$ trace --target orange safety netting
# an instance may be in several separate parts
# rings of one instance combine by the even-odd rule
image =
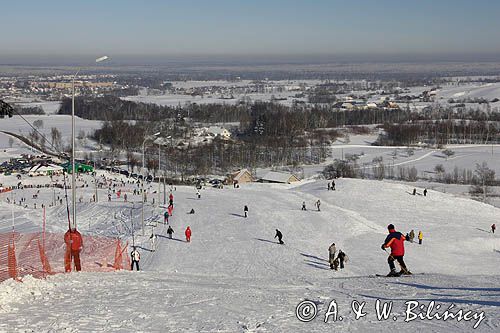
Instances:
[[[125,251],[126,266],[128,270],[129,268],[130,270],[130,260],[127,252],[126,252],[128,244],[127,242],[122,248],[120,240],[117,240],[117,243],[115,253],[115,259],[113,267],[117,270],[123,269],[124,255],[123,255]]]
[[[18,278],[27,275],[42,278],[48,275],[65,272],[64,261],[66,250],[63,233],[45,233],[45,238],[43,232],[28,233],[9,232],[0,235],[0,282],[10,278]],[[82,235],[83,239],[83,247],[80,256],[82,271],[88,272],[111,271],[117,269],[123,269],[124,263],[129,270],[130,260],[126,251],[128,243],[122,246],[119,240],[110,237]],[[119,247],[120,251],[116,252]]]

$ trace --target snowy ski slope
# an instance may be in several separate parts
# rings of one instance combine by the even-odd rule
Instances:
[[[338,179],[336,192],[326,190],[326,181],[305,181],[296,186],[263,184],[243,185],[239,190],[228,187],[222,190],[208,188],[201,191],[201,199],[197,199],[193,187],[178,187],[174,192],[176,207],[170,222],[175,232],[173,241],[166,238],[166,227],[160,223],[155,230],[159,237],[156,252],[149,252],[150,221],[142,237],[138,204],[117,201],[79,204],[79,228],[85,233],[130,236],[130,217],[132,213],[140,252],[142,272],[76,273],[51,277],[44,281],[26,278],[23,284],[6,281],[0,285],[0,331],[57,331],[80,332],[97,331],[134,332],[311,332],[334,331],[384,332],[396,329],[432,332],[471,332],[476,321],[438,320],[416,320],[405,323],[405,301],[414,300],[426,305],[433,300],[442,305],[441,313],[453,303],[457,309],[485,312],[477,331],[492,332],[500,328],[500,236],[489,233],[489,225],[499,222],[500,210],[491,206],[431,190],[427,197],[408,195],[413,188],[405,185],[363,180]],[[374,278],[369,275],[388,273],[387,254],[380,249],[390,222],[405,234],[412,229],[424,232],[423,245],[406,243],[407,253],[405,259],[410,270],[417,274],[411,277]],[[350,257],[344,270],[334,272],[327,267],[328,247],[333,242]],[[303,300],[310,300],[317,305],[318,317],[308,323],[296,319],[296,305]],[[63,231],[66,222],[61,206],[47,210],[49,229]],[[31,209],[17,208],[20,229],[39,223],[38,213]],[[375,316],[375,301],[395,301],[390,319],[379,322]],[[322,321],[332,299],[336,301],[342,321]],[[10,229],[10,209],[1,196],[1,229]],[[366,316],[356,321],[351,305],[354,300],[365,303]],[[163,211],[148,204],[146,210],[147,221],[151,215],[160,218]],[[273,238],[277,227],[283,232],[285,245],[281,247]],[[184,229],[189,225],[193,232],[191,243],[184,243]],[[249,218],[242,218],[245,203],[250,207]],[[315,211],[314,201],[322,201],[321,212]],[[306,201],[308,211],[300,211],[302,201]],[[92,195],[93,189],[85,188],[83,195]],[[197,212],[193,215],[186,214],[192,207]],[[130,195],[131,200],[138,201],[138,196]],[[41,199],[50,200],[51,192]]]

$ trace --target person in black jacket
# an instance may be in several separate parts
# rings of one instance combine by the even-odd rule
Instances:
[[[248,214],[248,212],[249,210],[247,205],[245,205],[244,208],[244,217],[247,218]]]
[[[282,234],[277,228],[276,230],[276,234],[274,238],[276,238],[277,236],[279,243],[280,244],[284,244],[284,242],[282,240],[283,235]]]
[[[346,255],[342,250],[339,250],[339,252],[337,258],[339,259],[340,265],[340,269],[343,269],[344,267],[344,263]]]
[[[172,235],[174,232],[171,226],[169,226],[167,230],[167,233],[169,237],[169,239],[172,239]]]

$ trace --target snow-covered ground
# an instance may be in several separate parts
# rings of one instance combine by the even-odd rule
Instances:
[[[42,120],[43,126],[37,130],[43,134],[49,142],[45,146],[50,147],[49,143],[51,139],[51,129],[54,127],[60,131],[62,143],[69,146],[71,138],[71,115],[62,115],[48,114],[46,115],[24,115],[24,120],[19,116],[14,116],[11,118],[5,118],[0,121],[0,131],[6,131],[29,137],[29,133],[33,130],[27,122],[32,125],[35,120]],[[14,137],[14,142],[11,148],[8,141],[11,136],[0,132],[0,162],[6,160],[24,153],[29,154],[33,154],[32,150]],[[91,134],[97,129],[101,128],[102,122],[94,120],[88,120],[76,117],[75,124],[75,134],[77,138],[82,131],[85,137],[89,134]],[[77,149],[81,149],[84,145],[87,149],[92,143],[89,139],[85,138],[85,140],[76,140]]]
[[[32,101],[30,102],[12,103],[13,105],[23,107],[38,107],[42,108],[45,113],[48,114],[56,114],[59,110],[61,103],[60,101]]]
[[[111,203],[106,201],[107,189],[99,190],[100,203],[89,203],[88,199],[94,192],[93,186],[77,190],[85,198],[84,203],[78,203],[79,227],[85,234],[119,236],[130,241],[132,228],[136,230],[143,272],[77,273],[53,276],[43,281],[26,278],[23,284],[6,281],[0,285],[0,331],[32,331],[201,332],[304,332],[337,331],[385,332],[397,329],[432,332],[470,332],[479,320],[416,320],[404,322],[407,301],[417,301],[427,306],[432,300],[441,305],[440,314],[454,304],[453,310],[485,312],[477,331],[497,331],[500,327],[500,237],[489,232],[489,225],[499,222],[500,210],[486,204],[430,190],[427,197],[408,195],[413,186],[384,182],[339,178],[336,191],[326,191],[326,181],[304,181],[296,185],[249,184],[237,189],[227,187],[222,190],[208,188],[201,191],[201,199],[197,199],[193,187],[177,187],[174,191],[176,209],[170,222],[175,232],[173,241],[166,238],[166,226],[160,223],[155,230],[158,237],[157,252],[148,252],[152,220],[161,218],[162,208],[150,204],[158,185],[152,184],[146,207],[146,236],[141,236],[139,197],[129,193],[135,185],[127,184],[121,188],[130,195],[128,204],[114,197]],[[406,263],[415,276],[395,278],[374,278],[369,275],[388,272],[387,254],[379,248],[387,234],[386,225],[393,222],[402,233],[423,230],[424,244],[406,243]],[[31,208],[32,199],[28,199],[29,208],[15,207],[17,229],[27,230],[41,224],[40,211]],[[350,257],[344,270],[334,272],[327,267],[328,247],[333,242]],[[48,231],[63,231],[66,224],[64,207],[56,206],[47,209]],[[311,300],[318,308],[318,317],[310,322],[300,322],[296,316],[296,306],[304,300]],[[395,303],[389,320],[378,321],[375,316],[376,299]],[[0,229],[11,230],[11,212],[4,195],[0,195]],[[336,301],[342,320],[322,322],[331,300]],[[354,301],[365,302],[366,317],[356,319],[350,303]],[[53,191],[43,189],[38,200],[50,203]],[[283,232],[285,245],[279,245],[273,237],[277,227]],[[184,229],[189,225],[193,231],[191,243],[184,242]],[[14,196],[29,196],[33,190],[15,191]],[[250,207],[249,218],[242,217],[244,204]],[[322,203],[320,213],[312,206],[319,198]],[[303,200],[307,203],[308,211],[299,210]],[[196,214],[186,214],[192,207]]]

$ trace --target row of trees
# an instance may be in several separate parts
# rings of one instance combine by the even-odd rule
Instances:
[[[497,120],[495,122],[483,120],[439,120],[433,121],[429,120],[410,123],[398,123],[392,124],[386,123],[383,127],[385,133],[380,135],[377,141],[378,145],[412,145],[419,142],[436,144],[437,145],[442,145],[454,143],[473,143],[480,144],[493,143],[498,143],[500,139],[500,124]]]

